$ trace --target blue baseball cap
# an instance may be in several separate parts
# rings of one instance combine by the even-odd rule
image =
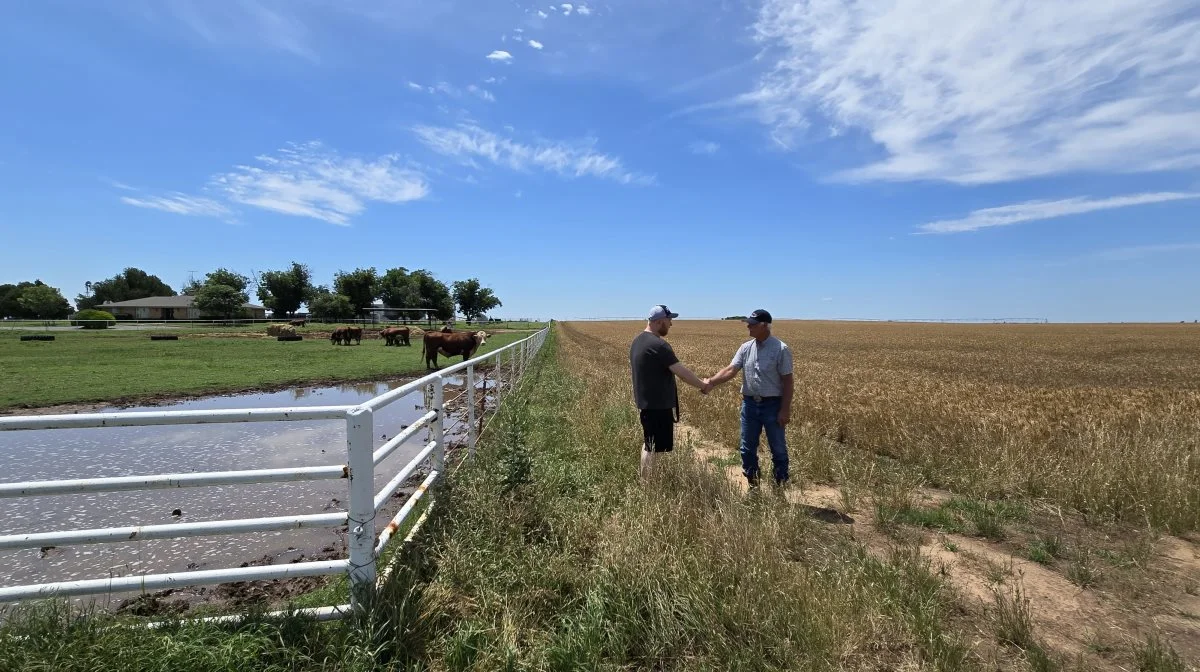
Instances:
[[[660,304],[653,307],[650,311],[647,320],[652,321],[669,318],[675,318],[679,316],[678,314],[672,312],[664,305]]]
[[[752,312],[749,317],[743,319],[743,321],[750,325],[762,323],[770,324],[772,321],[772,316],[768,311],[761,309],[757,309]]]

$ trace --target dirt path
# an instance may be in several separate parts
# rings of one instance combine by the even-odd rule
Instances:
[[[1081,588],[1057,571],[1017,555],[1000,545],[977,537],[921,530],[916,542],[933,571],[946,578],[970,614],[984,615],[993,612],[997,590],[1010,598],[1018,586],[1028,602],[1035,638],[1056,654],[1083,670],[1127,670],[1128,652],[1141,643],[1150,632],[1157,631],[1170,640],[1178,653],[1196,669],[1200,656],[1200,544],[1167,535],[1156,542],[1149,560],[1156,571],[1177,574],[1190,589],[1172,591],[1169,598],[1155,603],[1154,614],[1103,591]],[[826,484],[798,483],[785,493],[789,502],[809,507],[816,519],[837,524],[872,552],[884,557],[896,540],[879,528],[871,499],[861,496],[849,511],[841,489]],[[744,492],[749,489],[739,464],[729,465],[737,450],[708,441],[695,427],[679,424],[681,444],[690,445],[696,458],[718,467]],[[916,504],[929,507],[946,502],[954,496],[950,492],[923,487],[914,493]],[[981,639],[992,637],[988,623],[977,623]]]

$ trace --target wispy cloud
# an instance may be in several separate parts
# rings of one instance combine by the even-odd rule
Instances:
[[[1097,199],[1080,197],[1051,201],[1040,200],[977,210],[960,219],[935,221],[918,226],[918,232],[928,234],[943,234],[973,231],[980,229],[1049,219],[1103,210],[1182,200],[1200,199],[1200,193],[1186,192],[1157,192]]]
[[[502,50],[495,50],[486,56],[487,59],[499,62],[510,62],[513,57],[509,52]]]
[[[122,182],[114,180],[108,179],[103,180],[113,187],[121,190],[128,191],[140,191],[137,188]]]
[[[711,155],[715,154],[719,151],[720,147],[718,143],[710,141],[695,141],[690,144],[689,148],[692,153],[699,155]]]
[[[539,10],[537,13],[539,17],[544,19],[549,17],[547,16],[549,16],[545,11]]]
[[[581,5],[576,8],[577,13],[584,16],[588,16],[592,14],[592,10],[586,5]]]
[[[158,210],[175,214],[195,216],[228,217],[231,213],[227,207],[220,203],[211,199],[187,195],[179,192],[175,192],[165,196],[157,196],[133,197],[125,196],[120,198],[121,202],[132,206]],[[122,186],[118,188],[131,190],[134,188]]]
[[[528,41],[528,45],[533,48],[539,50],[543,50],[544,46],[541,42],[536,40],[530,39]]]
[[[440,81],[427,88],[409,81],[409,86],[415,90],[426,91],[430,94],[446,96],[457,99],[461,98],[465,95],[470,94],[488,102],[495,102],[495,97],[489,90],[474,84],[468,85],[464,90],[444,81]],[[488,78],[487,82],[497,82],[496,78]]]
[[[1194,243],[1180,243],[1134,246],[1096,251],[1085,256],[1084,259],[1100,261],[1126,261],[1140,259],[1161,254],[1185,252],[1200,252],[1200,242]]]
[[[308,217],[340,225],[348,225],[352,217],[364,211],[368,201],[399,203],[421,199],[429,193],[428,183],[420,172],[400,164],[399,156],[387,155],[366,161],[356,158],[346,158],[316,142],[290,145],[272,155],[256,156],[259,166],[237,166],[233,171],[212,177],[211,184],[231,201],[289,215]]]
[[[562,142],[539,141],[532,144],[525,144],[493,133],[475,125],[465,124],[455,127],[416,126],[414,131],[419,139],[432,150],[442,155],[459,159],[474,166],[478,159],[519,171],[540,170],[571,178],[592,177],[611,180],[624,184],[653,184],[653,176],[641,175],[627,170],[619,159],[593,150],[594,141],[571,144]]]
[[[495,96],[488,90],[473,84],[467,86],[468,92],[488,102],[495,102]]]
[[[574,5],[570,3],[563,3],[559,5],[562,10],[563,14],[569,16],[572,12],[574,8]]]
[[[209,2],[172,2],[154,6],[147,13],[147,17],[160,18],[163,11],[173,20],[183,25],[194,35],[213,47],[271,48],[312,61],[319,61],[318,55],[311,45],[310,30],[304,21],[292,11],[294,7],[290,3],[282,5],[254,0],[246,0],[237,3]]]
[[[1200,97],[1187,97],[1200,77],[1200,19],[1191,0],[1119,0],[1091,5],[1082,13],[1074,0],[1015,3],[1006,0],[930,3],[919,0],[873,2],[866,0],[765,0],[754,29],[772,66],[739,102],[752,105],[778,145],[793,149],[809,137],[859,130],[875,141],[883,157],[834,176],[848,181],[936,179],[966,184],[989,183],[1078,171],[1133,172],[1200,167]]]

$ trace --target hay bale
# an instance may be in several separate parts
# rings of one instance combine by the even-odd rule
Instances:
[[[282,329],[289,326],[285,324],[277,323],[268,325],[267,330],[267,335],[272,337],[276,337],[280,335]]]

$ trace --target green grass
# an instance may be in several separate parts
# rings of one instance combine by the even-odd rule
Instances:
[[[361,345],[333,346],[327,338],[312,337],[298,342],[279,342],[272,338],[221,337],[193,331],[171,331],[182,335],[179,341],[149,341],[150,331],[55,331],[55,342],[20,342],[16,332],[0,333],[0,395],[0,411],[72,403],[130,401],[158,396],[205,394],[316,381],[375,379],[425,372],[420,338],[413,338],[411,347],[385,347],[380,339],[364,337]],[[494,334],[479,352],[484,354],[526,336],[527,332]],[[450,361],[439,355],[439,365],[461,362],[461,356]],[[265,333],[265,328],[231,330],[246,333]]]
[[[1029,520],[1028,507],[1023,502],[1009,500],[993,501],[954,498],[935,508],[925,508],[912,505],[907,498],[884,497],[876,502],[878,518],[888,525],[902,524],[933,529],[948,533],[970,533],[996,541],[1004,539],[1006,535],[1004,524]]]

